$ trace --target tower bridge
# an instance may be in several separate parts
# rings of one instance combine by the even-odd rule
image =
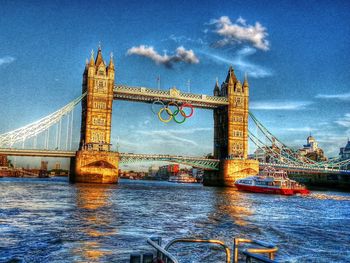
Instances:
[[[104,61],[100,47],[96,57],[92,52],[90,60],[86,65],[83,76],[82,94],[88,93],[82,100],[81,141],[72,166],[73,173],[72,180],[76,182],[90,182],[113,183],[117,181],[120,158],[119,154],[111,151],[110,137],[111,131],[111,120],[113,100],[123,100],[152,103],[158,100],[164,102],[175,102],[180,105],[189,104],[196,107],[214,110],[214,158],[220,160],[218,164],[220,168],[218,172],[207,173],[203,182],[208,185],[233,185],[234,180],[248,174],[255,174],[259,171],[258,161],[247,159],[248,145],[248,135],[247,131],[248,121],[248,110],[249,86],[246,77],[243,84],[237,79],[231,66],[227,76],[220,89],[217,82],[214,91],[214,96],[185,93],[173,88],[168,91],[151,89],[144,87],[131,87],[119,85],[114,85],[115,79],[115,68],[112,56],[107,67]]]
[[[322,162],[316,162],[298,154],[280,141],[267,130],[249,110],[249,84],[246,76],[242,84],[237,78],[231,66],[226,78],[220,86],[217,80],[214,88],[213,95],[195,94],[182,92],[174,87],[168,90],[153,89],[145,87],[135,87],[115,84],[115,68],[112,56],[108,65],[103,59],[100,47],[95,58],[93,52],[90,59],[87,63],[83,74],[82,95],[59,110],[35,122],[15,130],[0,135],[0,154],[12,156],[53,157],[71,158],[71,165],[70,180],[76,182],[116,183],[118,179],[118,170],[119,164],[132,163],[143,161],[165,161],[179,163],[201,168],[205,170],[204,185],[221,185],[232,186],[236,179],[258,173],[259,169],[259,161],[248,158],[248,137],[255,146],[266,154],[272,162],[268,164],[260,163],[260,169],[268,165],[293,171],[329,174],[333,173],[350,174],[348,170],[341,168],[349,166],[350,160],[334,159]],[[214,126],[214,148],[213,159],[201,157],[178,156],[174,155],[121,153],[111,150],[111,122],[113,101],[119,100],[148,103],[174,103],[179,106],[188,105],[192,107],[213,110]],[[73,135],[73,109],[80,101],[82,106],[80,137],[79,147],[76,151],[68,150],[68,146],[73,140],[68,137]],[[40,133],[46,133],[44,149],[24,149],[24,142],[29,138],[34,138],[34,146]],[[59,149],[62,119],[68,115],[66,137],[66,151]],[[49,150],[50,128],[56,124],[56,150]],[[248,130],[248,120],[249,116],[265,139],[262,140]],[[22,142],[22,149],[14,149],[13,144]],[[265,143],[266,139],[272,144],[271,146]],[[119,123],[114,125],[123,125]]]

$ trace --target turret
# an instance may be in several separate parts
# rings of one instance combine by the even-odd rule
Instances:
[[[247,78],[247,74],[245,74],[243,85],[243,90],[246,95],[250,94],[249,93],[249,86]]]
[[[113,53],[110,54],[110,59],[109,64],[107,68],[107,73],[110,78],[114,80],[115,69],[114,64],[113,57]]]
[[[89,63],[89,67],[94,67],[95,66],[94,57],[94,52],[95,51],[91,50],[91,54]]]
[[[85,76],[87,74],[89,65],[89,60],[86,58],[84,71],[83,74]]]
[[[218,80],[218,78],[216,78],[216,83],[214,89],[214,96],[220,96],[220,90]]]
[[[113,53],[111,53],[110,57],[110,61],[108,66],[108,70],[113,70],[114,72],[114,64],[113,57]]]
[[[93,76],[95,72],[95,65],[94,56],[94,52],[92,49],[91,53],[90,62],[89,60],[88,69],[88,74],[89,76]]]

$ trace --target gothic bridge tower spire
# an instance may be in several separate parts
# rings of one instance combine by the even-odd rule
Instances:
[[[108,67],[102,56],[102,50],[99,46],[95,59],[93,50],[89,61],[86,65],[83,76],[82,92],[87,93],[86,97],[82,100],[82,110],[81,135],[79,149],[76,155],[75,166],[71,168],[72,173],[71,180],[75,182],[86,182],[113,183],[117,182],[118,176],[118,165],[119,157],[117,153],[111,151],[111,124],[115,71],[112,55]]]
[[[220,90],[217,82],[214,89],[214,95],[227,97],[229,104],[215,109],[213,114],[214,120],[214,157],[220,160],[220,173],[215,175],[208,173],[204,179],[204,184],[209,185],[223,185],[232,186],[235,180],[242,177],[253,174],[257,174],[259,170],[258,162],[254,160],[248,160],[248,129],[249,87],[246,75],[243,84],[236,77],[233,67],[230,65],[226,79],[222,84]]]

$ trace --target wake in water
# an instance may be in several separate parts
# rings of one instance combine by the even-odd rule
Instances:
[[[312,193],[308,195],[301,195],[302,197],[315,199],[324,200],[328,200],[345,201],[350,201],[350,196],[344,196],[336,195],[326,194],[316,193]]]

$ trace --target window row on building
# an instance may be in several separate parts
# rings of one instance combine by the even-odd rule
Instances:
[[[91,141],[94,142],[105,142],[105,133],[101,131],[92,131],[91,137]]]
[[[234,130],[233,132],[233,136],[236,137],[243,137],[243,132],[238,130]]]
[[[105,118],[97,117],[93,117],[92,119],[92,123],[93,125],[104,126],[106,124],[106,120]]]
[[[106,102],[95,101],[93,104],[93,108],[98,109],[106,109]]]

